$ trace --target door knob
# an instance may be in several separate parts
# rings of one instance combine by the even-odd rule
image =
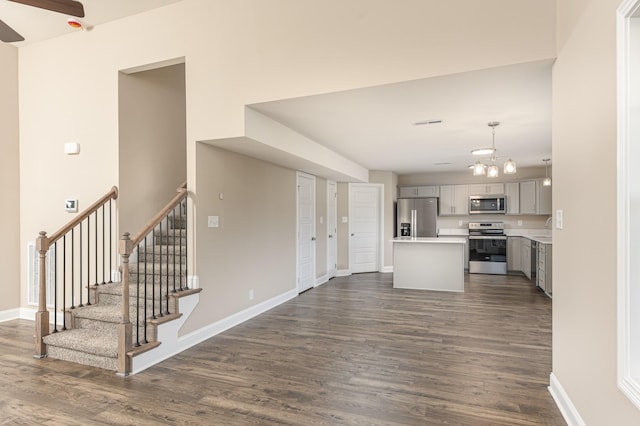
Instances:
[[[316,241],[316,237],[311,237],[312,242],[313,241]]]
[[[333,235],[329,234],[331,235],[328,235],[328,238],[333,238]]]
[[[354,236],[356,235],[353,233],[351,233],[352,238]]]

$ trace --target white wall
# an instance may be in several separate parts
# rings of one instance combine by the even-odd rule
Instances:
[[[564,211],[564,230],[554,230],[553,261],[553,372],[587,425],[640,425],[640,413],[618,389],[616,383],[616,202],[616,51],[615,12],[621,0],[588,0],[582,1],[558,0],[558,57],[553,70],[553,159],[554,163],[553,206]],[[594,209],[594,194],[598,201]]]
[[[5,44],[0,44],[0,108],[0,147],[2,151],[0,158],[0,182],[2,182],[2,194],[0,201],[1,218],[0,223],[0,235],[2,235],[2,244],[0,244],[0,268],[2,272],[0,306],[0,312],[19,307],[21,269],[19,268],[20,256],[27,248],[19,243],[20,205],[18,114],[18,50],[12,46]]]

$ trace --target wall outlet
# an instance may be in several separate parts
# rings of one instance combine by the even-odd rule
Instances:
[[[252,288],[250,291],[249,289],[249,300],[253,300],[254,296],[254,292]]]
[[[517,226],[521,226],[523,225],[523,221],[522,220],[518,220],[517,222]]]
[[[463,224],[463,220],[459,220],[458,222],[458,226],[462,226]]]
[[[218,228],[219,226],[219,216],[208,216],[208,227],[211,228]]]
[[[343,223],[348,223],[348,217],[346,216],[344,216],[341,218],[342,222]]]

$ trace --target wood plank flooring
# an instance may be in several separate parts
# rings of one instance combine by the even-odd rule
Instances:
[[[109,372],[51,359],[33,360],[33,322],[21,320],[0,323],[0,424],[36,425],[148,425],[165,424],[220,425],[284,424],[299,425],[560,425],[566,424],[546,388],[551,368],[551,302],[521,277],[474,275],[466,277],[465,294],[392,289],[392,274],[360,274],[334,280],[133,377],[121,378]]]

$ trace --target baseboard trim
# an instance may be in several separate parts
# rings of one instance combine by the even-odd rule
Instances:
[[[328,274],[323,275],[323,276],[316,278],[314,287],[317,287],[328,282],[329,278]]]
[[[1,311],[0,312],[0,322],[3,322],[17,319],[21,318],[21,308],[14,308],[16,309],[12,309]]]
[[[393,266],[383,266],[380,272],[383,273],[393,273]]]
[[[550,375],[550,384],[548,389],[562,414],[565,420],[569,426],[586,426],[586,424],[581,417],[579,413],[566,392],[553,372]]]
[[[345,269],[347,270],[337,270],[336,273],[336,277],[340,277],[349,276],[351,275],[351,273],[349,269]]]
[[[133,374],[138,373],[189,348],[271,309],[299,295],[297,289],[293,289],[204,327],[177,338],[179,330],[195,308],[199,300],[199,294],[188,296],[180,300],[180,310],[184,315],[179,319],[161,325],[158,331],[158,340],[162,342],[160,346],[152,351],[146,352],[133,359]]]
[[[37,308],[19,308],[19,316],[12,319],[24,319],[26,320],[35,321],[36,314],[37,312]],[[57,312],[57,324],[61,326],[63,322],[63,318],[64,314],[61,312]],[[50,309],[49,312],[49,323],[54,325],[54,318]]]

